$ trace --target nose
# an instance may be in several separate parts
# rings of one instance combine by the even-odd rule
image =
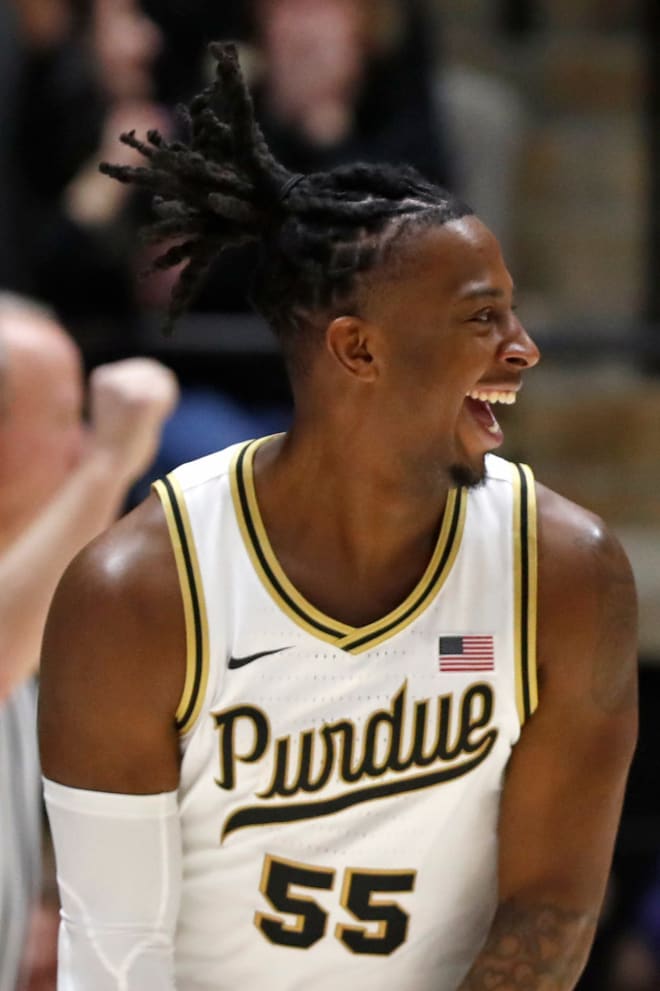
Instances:
[[[541,356],[538,348],[521,323],[513,314],[509,330],[501,344],[499,358],[508,365],[521,369],[533,368],[539,361]]]

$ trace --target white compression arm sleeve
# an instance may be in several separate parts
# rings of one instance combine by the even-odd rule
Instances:
[[[44,791],[56,855],[59,890],[62,905],[58,959],[58,991],[171,991],[175,988],[173,942],[179,905],[181,881],[181,845],[176,792],[143,796],[93,792],[66,787],[44,778]]]

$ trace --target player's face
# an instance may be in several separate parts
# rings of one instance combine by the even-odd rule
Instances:
[[[406,445],[426,457],[436,455],[457,484],[476,484],[483,478],[485,454],[499,447],[504,438],[496,417],[497,403],[514,403],[525,371],[537,363],[540,353],[516,317],[513,306],[513,282],[503,261],[497,240],[479,220],[470,216],[423,233],[405,252],[400,272],[372,296],[369,318],[376,320],[383,329],[386,354],[383,378],[393,413],[392,428],[403,449]]]

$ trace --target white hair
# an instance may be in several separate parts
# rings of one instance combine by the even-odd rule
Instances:
[[[37,316],[51,320],[57,321],[57,317],[54,310],[46,304],[36,299],[6,290],[0,290],[0,317],[20,313],[27,315]]]

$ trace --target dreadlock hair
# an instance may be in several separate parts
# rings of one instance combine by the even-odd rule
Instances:
[[[180,111],[187,124],[189,140],[166,142],[157,130],[148,131],[146,143],[133,132],[121,135],[122,142],[143,154],[147,164],[137,167],[101,163],[102,172],[122,182],[136,184],[154,194],[153,207],[157,219],[142,233],[149,242],[170,244],[153,264],[156,270],[186,263],[173,290],[166,325],[167,332],[188,305],[214,260],[222,250],[255,241],[259,246],[259,261],[254,274],[251,301],[280,337],[286,360],[296,359],[292,340],[308,333],[314,315],[347,312],[354,306],[361,278],[384,261],[392,245],[409,229],[443,224],[473,212],[447,191],[427,181],[414,168],[357,163],[303,176],[293,174],[273,156],[254,117],[253,104],[240,69],[236,48],[231,44],[211,44],[210,49],[217,62],[215,81]]]

